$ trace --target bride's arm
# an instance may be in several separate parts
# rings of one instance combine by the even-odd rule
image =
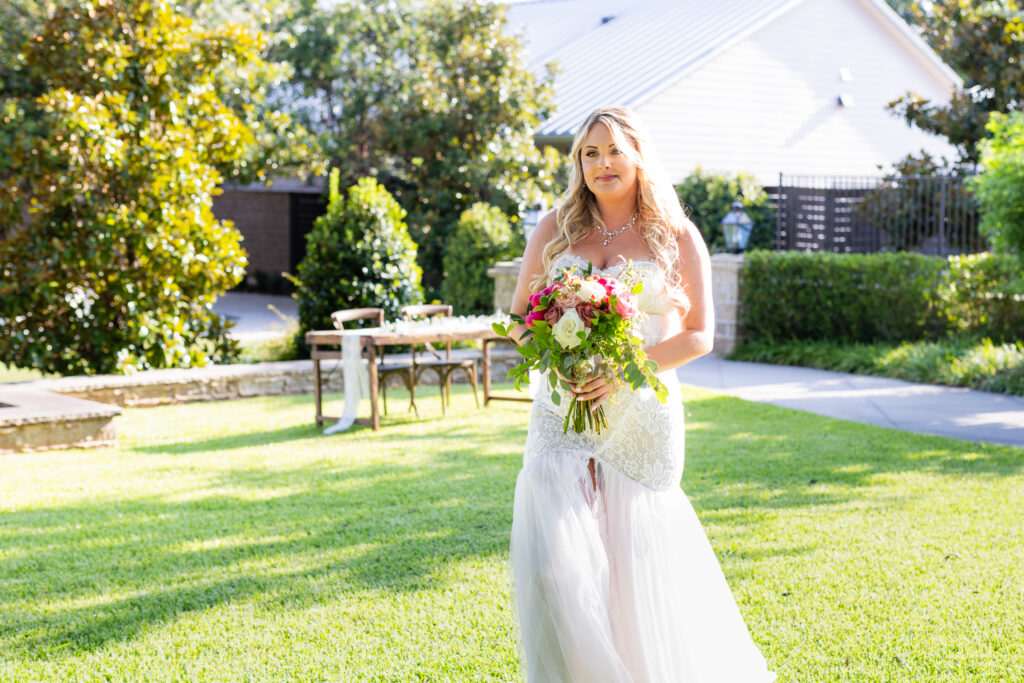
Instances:
[[[530,284],[536,277],[544,272],[542,255],[545,247],[557,234],[556,212],[553,210],[543,217],[532,234],[524,252],[522,264],[510,310],[511,313],[524,317],[529,310],[529,297],[532,293]],[[525,326],[521,324],[515,326],[511,332],[511,336],[517,343],[525,331]]]
[[[713,346],[715,323],[711,289],[711,270],[709,254],[701,234],[693,223],[687,220],[684,225],[684,230],[678,241],[680,266],[682,279],[681,284],[690,301],[689,311],[679,310],[683,330],[646,350],[647,356],[658,364],[660,371],[676,368],[711,351]]]

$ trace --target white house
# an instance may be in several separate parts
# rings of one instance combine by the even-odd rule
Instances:
[[[560,70],[555,81],[557,111],[540,128],[536,141],[564,148],[587,113],[599,105],[618,104],[633,107],[647,124],[666,167],[677,182],[698,166],[711,170],[753,172],[766,186],[778,183],[779,173],[811,175],[878,175],[879,168],[921,149],[954,159],[955,150],[942,139],[914,129],[885,109],[888,102],[912,90],[934,101],[946,102],[962,81],[883,0],[531,0],[508,4],[509,28],[523,32],[531,70],[542,74],[546,63],[555,62]]]

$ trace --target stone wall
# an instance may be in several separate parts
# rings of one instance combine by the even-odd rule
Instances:
[[[202,401],[238,399],[256,396],[308,394],[312,404],[313,390],[312,360],[214,366],[204,368],[157,370],[143,372],[128,376],[112,375],[52,378],[25,383],[26,387],[114,406],[139,407]],[[505,382],[508,371],[519,357],[513,349],[492,345],[491,377],[494,382]],[[324,392],[343,392],[344,378],[340,360],[325,360],[320,362]],[[419,384],[426,385],[437,384],[437,373],[423,372]],[[467,383],[467,377],[462,373],[454,373],[451,378],[454,383]],[[471,350],[453,350],[453,357],[479,353]],[[401,354],[388,355],[388,359],[401,361]],[[394,384],[400,384],[399,378],[393,378]]]

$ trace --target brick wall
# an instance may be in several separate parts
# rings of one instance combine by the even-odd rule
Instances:
[[[290,248],[290,195],[286,192],[247,191],[242,190],[225,190],[222,194],[215,197],[213,203],[213,213],[220,220],[232,220],[244,238],[243,246],[249,256],[249,265],[247,271],[250,276],[258,271],[277,277],[281,272],[290,270],[291,257]]]

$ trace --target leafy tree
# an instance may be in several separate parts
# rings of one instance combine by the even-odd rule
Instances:
[[[422,302],[421,272],[416,262],[416,247],[403,220],[405,212],[388,192],[372,178],[362,178],[343,195],[338,190],[340,172],[331,170],[327,212],[315,221],[313,230],[308,234],[306,255],[298,267],[298,275],[292,279],[295,284],[299,318],[298,346],[305,348],[303,341],[306,331],[333,328],[331,313],[342,308],[382,307],[390,318],[395,318],[402,306]]]
[[[913,21],[914,16],[913,12],[914,0],[886,0],[888,5],[895,11],[905,20],[909,22]]]
[[[991,136],[980,144],[982,171],[973,181],[976,196],[982,208],[981,228],[992,242],[994,251],[1016,255],[1024,265],[1024,112],[1014,112],[1008,115],[992,113],[987,128]]]
[[[977,143],[985,136],[985,127],[991,112],[1018,110],[1024,105],[1024,32],[1024,5],[1018,0],[938,0],[928,3],[915,2],[912,10],[915,23],[927,41],[948,64],[964,78],[964,88],[954,94],[949,104],[937,104],[911,92],[889,104],[890,109],[921,129],[947,138],[965,161],[976,162],[978,157]]]
[[[493,312],[494,281],[486,272],[497,261],[511,259],[522,254],[525,244],[523,233],[514,227],[508,216],[496,207],[480,202],[463,211],[456,228],[445,246],[444,263],[445,275],[441,290],[443,300],[453,303],[459,314],[488,314]]]
[[[292,38],[275,53],[294,67],[290,96],[296,117],[317,134],[324,156],[342,172],[344,185],[363,175],[377,177],[406,209],[411,232],[420,249],[418,257],[430,295],[435,296],[441,283],[443,248],[461,213],[474,202],[485,201],[512,215],[554,189],[554,173],[560,157],[553,150],[537,151],[532,140],[533,130],[550,111],[550,87],[534,78],[523,65],[519,40],[506,32],[503,4],[472,0],[458,2],[369,0],[346,2],[325,10],[314,0],[299,0],[299,6],[285,28]]]
[[[25,45],[19,68],[23,81],[41,92],[5,98],[0,131],[0,225],[8,226],[10,235],[0,243],[0,327],[0,362],[57,373],[128,372],[138,369],[197,365],[231,356],[234,346],[224,335],[224,322],[210,310],[215,298],[241,279],[246,261],[236,229],[212,216],[211,199],[223,174],[248,162],[256,136],[218,91],[227,70],[239,70],[261,80],[261,38],[237,24],[205,29],[163,0],[95,0],[61,5],[47,20],[38,35]]]
[[[726,248],[721,222],[734,201],[742,201],[745,211],[754,223],[748,244],[749,249],[772,247],[776,220],[767,195],[754,176],[745,173],[733,174],[718,174],[704,170],[698,167],[675,188],[678,197],[688,212],[689,217],[700,230],[710,250],[723,252]]]

